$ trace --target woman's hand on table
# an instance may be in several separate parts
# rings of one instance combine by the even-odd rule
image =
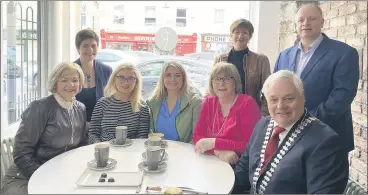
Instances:
[[[202,154],[207,151],[213,149],[215,146],[215,138],[203,138],[201,139],[196,143],[195,147],[195,151],[198,152],[202,153]]]
[[[215,150],[214,153],[217,157],[224,161],[230,163],[228,164],[234,165],[238,162],[239,158],[237,154],[233,151],[223,150]]]

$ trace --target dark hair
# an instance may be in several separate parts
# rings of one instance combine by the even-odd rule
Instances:
[[[250,36],[251,38],[254,32],[254,28],[251,22],[245,19],[239,19],[235,21],[231,24],[230,29],[230,34],[233,34],[235,30],[239,28],[243,28],[247,30],[248,30]]]
[[[75,45],[77,49],[78,49],[83,41],[89,39],[94,39],[97,43],[98,46],[99,44],[99,37],[93,30],[89,29],[86,29],[79,31],[76,36],[75,39]]]

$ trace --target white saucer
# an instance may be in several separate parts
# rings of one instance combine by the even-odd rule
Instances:
[[[104,170],[108,170],[114,168],[116,166],[117,162],[115,159],[109,158],[108,163],[107,161],[107,166],[105,167],[97,167],[97,164],[95,159],[92,160],[87,163],[87,167],[92,170],[100,171]]]
[[[162,161],[163,161],[167,160],[168,156],[168,155],[165,151],[163,159]],[[145,159],[146,159],[146,151],[142,153],[142,157]]]
[[[148,170],[148,166],[144,163],[146,162],[141,162],[138,166],[139,169],[142,170],[147,173],[158,173],[163,171],[166,170],[167,166],[168,165],[164,162],[162,162],[158,165],[158,169],[156,170]]]
[[[132,140],[127,138],[125,143],[121,145],[120,144],[116,144],[116,139],[113,139],[109,141],[110,145],[114,147],[124,147],[132,145],[133,141]]]
[[[160,147],[161,145],[161,148],[167,148],[168,146],[167,141],[162,140],[161,143]],[[148,141],[147,139],[144,143],[145,147],[148,147]]]

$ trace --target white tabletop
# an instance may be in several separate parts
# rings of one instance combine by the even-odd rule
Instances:
[[[199,154],[194,152],[194,146],[186,143],[172,141],[168,141],[168,147],[165,151],[168,153],[167,168],[164,172],[153,174],[144,174],[143,184],[140,193],[145,193],[146,186],[172,186],[170,187],[180,186],[189,187],[198,191],[207,192],[210,194],[227,194],[231,192],[235,179],[233,170],[229,164],[222,161],[215,156]],[[135,194],[137,187],[80,187],[75,184],[87,167],[86,163],[94,158],[94,145],[87,146],[78,148],[67,152],[55,157],[44,164],[33,174],[29,181],[28,190],[29,194],[82,194]],[[110,158],[117,159],[117,164],[115,168],[103,172],[108,173],[110,172],[139,171],[138,165],[142,160],[142,154],[145,150],[144,139],[135,139],[130,147],[110,147]]]

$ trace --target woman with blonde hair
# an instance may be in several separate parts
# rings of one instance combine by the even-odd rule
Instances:
[[[103,142],[115,139],[115,128],[118,126],[127,126],[128,130],[127,138],[131,139],[138,138],[147,138],[149,129],[149,110],[145,102],[141,100],[142,80],[140,73],[132,64],[127,63],[119,66],[113,71],[105,88],[104,92],[105,96],[98,101],[93,111],[88,136],[89,134],[90,143]]]
[[[46,97],[31,102],[27,109],[22,113],[20,125],[14,139],[14,151],[13,149],[14,164],[10,166],[3,180],[3,185],[2,194],[28,194],[28,180],[39,167],[46,162],[56,156],[72,149],[88,144],[88,139],[86,125],[86,113],[85,106],[75,98],[76,94],[80,92],[82,88],[84,80],[84,75],[79,65],[72,63],[61,63],[52,71],[48,84],[48,90],[53,94]]]
[[[254,126],[261,117],[261,112],[255,100],[250,96],[241,93],[242,89],[241,78],[235,66],[225,62],[219,62],[213,69],[210,75],[209,91],[210,95],[205,98],[201,108],[198,121],[193,134],[193,141],[195,145],[195,150],[200,153],[208,152],[217,156],[222,160],[233,165],[238,161],[240,155],[243,153],[253,131]]]
[[[147,102],[151,112],[151,131],[156,132],[163,133],[165,139],[179,141],[188,143],[192,141],[192,134],[198,119],[199,112],[202,101],[202,98],[199,91],[189,82],[187,74],[182,65],[173,61],[171,61],[164,64],[158,83],[151,97]]]

